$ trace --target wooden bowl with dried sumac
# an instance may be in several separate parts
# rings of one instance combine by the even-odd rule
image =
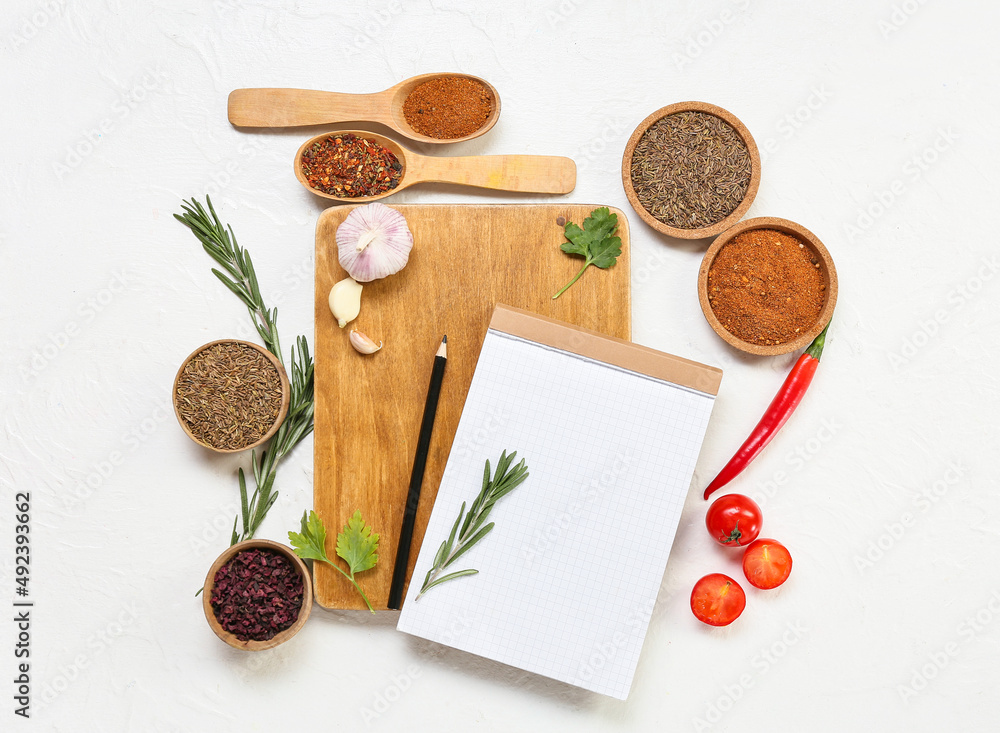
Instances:
[[[303,561],[287,546],[268,540],[248,540],[232,546],[222,553],[209,570],[203,590],[203,606],[209,625],[218,637],[236,649],[254,651],[270,649],[292,638],[304,624],[310,614],[313,598],[311,578]]]
[[[220,453],[233,453],[258,447],[273,436],[287,415],[290,401],[290,383],[285,369],[277,358],[261,346],[241,340],[227,339],[210,342],[196,349],[184,362],[178,371],[173,386],[173,402],[176,416],[184,432],[198,444]]]

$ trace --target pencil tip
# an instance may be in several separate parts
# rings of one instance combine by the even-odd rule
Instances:
[[[444,335],[443,338],[442,343],[447,343],[447,335]]]

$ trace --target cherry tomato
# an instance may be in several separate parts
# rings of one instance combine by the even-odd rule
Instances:
[[[787,549],[780,543],[772,539],[758,539],[748,546],[744,555],[742,565],[744,573],[749,583],[755,587],[762,589],[772,589],[781,585],[789,577],[792,567],[792,558]]]
[[[690,602],[693,613],[700,621],[713,626],[726,626],[740,616],[746,606],[746,596],[744,591],[736,581],[723,574],[715,573],[702,577],[695,585],[692,591]]]
[[[737,494],[727,494],[715,500],[709,508],[706,517],[706,525],[710,534],[719,544],[732,547],[748,545],[757,538],[762,526],[762,514],[759,505],[748,496]]]

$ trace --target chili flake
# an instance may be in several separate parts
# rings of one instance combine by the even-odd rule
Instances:
[[[375,196],[391,190],[398,186],[402,173],[402,166],[393,152],[376,141],[347,133],[328,137],[315,143],[304,151],[301,158],[302,171],[309,185],[318,191],[339,197],[348,198]]]

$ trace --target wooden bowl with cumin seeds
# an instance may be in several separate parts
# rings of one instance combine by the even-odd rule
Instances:
[[[173,384],[173,403],[176,417],[185,433],[198,444],[220,453],[233,453],[256,448],[272,437],[286,417],[290,401],[290,383],[286,372],[280,361],[266,349],[254,343],[233,339],[222,339],[200,346],[185,359],[178,371]]]
[[[208,572],[202,591],[203,609],[211,630],[223,641],[234,648],[245,651],[260,651],[273,648],[295,636],[305,623],[311,612],[313,601],[312,578],[303,560],[297,556],[292,549],[278,542],[260,539],[252,539],[241,542],[226,549],[214,562]],[[301,605],[296,619],[291,625],[275,634],[272,638],[264,640],[241,640],[232,632],[223,627],[218,618],[212,603],[218,571],[239,553],[247,550],[263,550],[272,552],[284,558],[297,572],[303,584]]]
[[[679,239],[700,239],[714,237],[732,226],[746,214],[758,191],[761,173],[761,162],[758,148],[748,129],[735,115],[713,104],[691,101],[668,105],[651,114],[638,125],[627,143],[622,159],[622,181],[628,200],[643,221],[659,232]]]
[[[801,225],[789,220],[773,217],[758,217],[741,222],[717,238],[704,255],[698,276],[698,296],[705,318],[717,334],[733,347],[750,354],[765,356],[785,354],[807,347],[819,334],[832,317],[838,294],[838,279],[832,256],[816,235]],[[784,246],[796,245],[805,257],[805,267],[815,267],[818,276],[815,281],[820,294],[820,303],[817,315],[808,325],[803,325],[800,334],[793,334],[778,343],[755,343],[740,337],[727,329],[717,314],[709,291],[712,268],[725,248],[739,236],[758,231],[777,232]],[[753,268],[741,273],[737,282],[744,283],[748,291],[753,291],[756,282],[763,290],[758,292],[762,309],[773,308],[776,302],[780,307],[781,297],[787,297],[789,302],[799,296],[792,292],[781,292],[781,288],[789,288],[789,279],[776,274],[776,280],[769,282],[765,280],[770,264],[766,259],[760,264],[757,278],[752,272]],[[759,325],[766,326],[766,316],[761,316]]]

